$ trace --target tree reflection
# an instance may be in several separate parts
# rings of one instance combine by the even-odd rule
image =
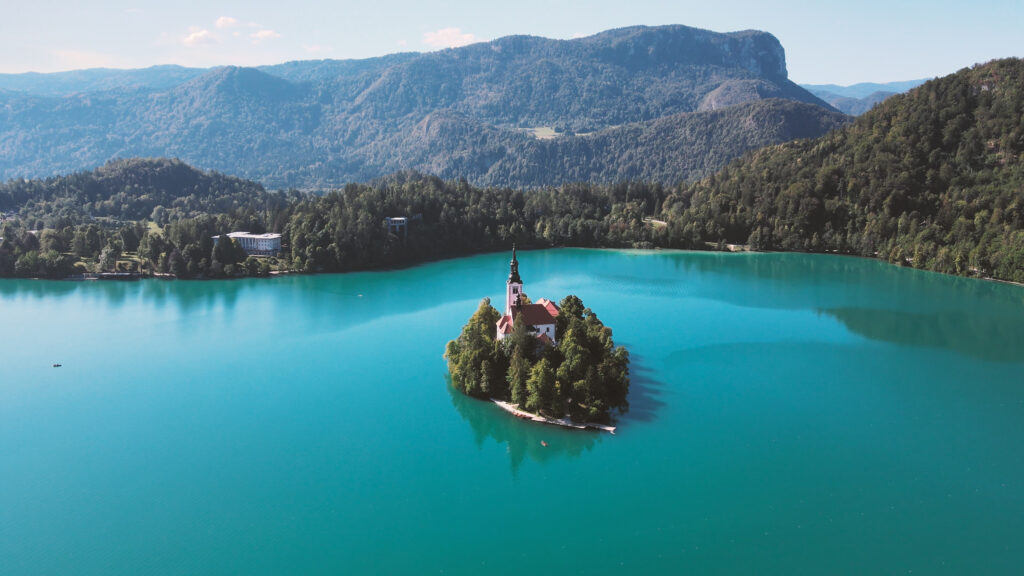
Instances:
[[[554,426],[520,420],[503,411],[492,403],[468,397],[452,387],[450,380],[446,378],[446,387],[454,407],[461,417],[471,425],[477,446],[482,450],[488,438],[506,446],[513,474],[517,474],[522,462],[528,457],[537,462],[546,462],[560,457],[577,458],[601,441],[606,433],[589,430],[564,429]]]

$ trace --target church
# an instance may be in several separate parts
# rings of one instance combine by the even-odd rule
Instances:
[[[503,315],[497,322],[496,339],[500,340],[512,333],[515,319],[521,316],[531,333],[544,343],[551,345],[555,344],[555,319],[559,313],[559,307],[547,298],[541,298],[535,303],[527,304],[528,300],[527,296],[523,290],[523,283],[519,275],[518,262],[514,244],[509,276],[506,285],[506,302]]]

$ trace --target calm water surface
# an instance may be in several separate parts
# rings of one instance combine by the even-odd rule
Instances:
[[[86,283],[0,280],[0,570],[1,574],[520,574],[700,573],[705,574],[1019,574],[1024,560],[1024,289],[895,268],[878,262],[836,257],[554,250],[521,254],[521,275],[532,298],[577,294],[609,324],[635,360],[631,407],[615,436],[554,429],[511,419],[495,407],[452,393],[441,354],[482,297],[503,298],[508,255],[487,255],[391,272],[224,282]]]

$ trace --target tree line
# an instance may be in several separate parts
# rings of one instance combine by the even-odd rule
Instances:
[[[1024,60],[1007,59],[964,70],[889,99],[852,123],[823,137],[765,148],[751,153],[704,180],[667,187],[656,183],[570,184],[531,190],[473,186],[463,179],[449,180],[405,172],[367,184],[351,184],[323,195],[293,191],[265,192],[261,186],[164,160],[123,161],[112,169],[41,181],[13,181],[0,186],[0,211],[19,213],[0,227],[0,276],[62,276],[70,266],[101,269],[130,251],[139,269],[190,278],[241,276],[279,270],[334,272],[401,266],[428,260],[503,249],[513,242],[532,249],[558,246],[711,249],[742,243],[755,250],[826,252],[881,258],[896,264],[954,274],[1024,281]],[[214,253],[212,237],[238,230],[281,233],[285,251],[275,259],[232,258]],[[407,233],[388,231],[386,217],[409,217]]]

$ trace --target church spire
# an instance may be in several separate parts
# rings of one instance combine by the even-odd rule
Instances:
[[[515,283],[522,284],[519,274],[518,267],[518,262],[516,254],[516,248],[513,242],[513,252],[512,259],[510,263],[510,272],[509,277],[507,283],[510,284]]]

